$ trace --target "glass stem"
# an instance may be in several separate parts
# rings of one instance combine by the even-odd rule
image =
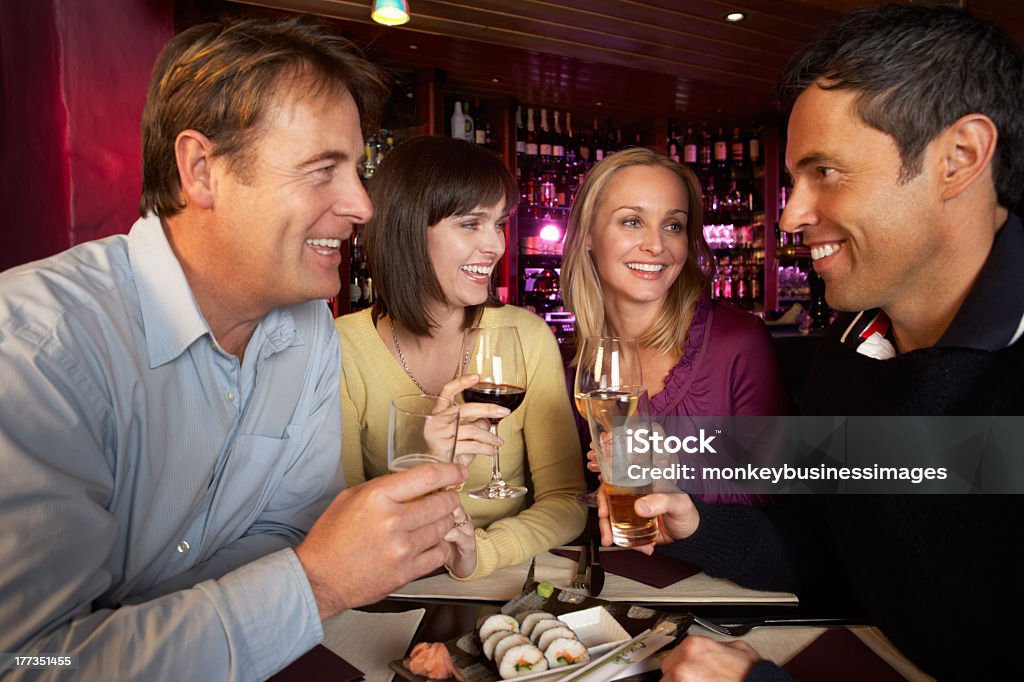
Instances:
[[[500,471],[499,460],[499,450],[498,446],[495,446],[492,461],[492,473],[491,486],[506,486]],[[490,421],[490,432],[497,438],[497,422],[494,421]]]

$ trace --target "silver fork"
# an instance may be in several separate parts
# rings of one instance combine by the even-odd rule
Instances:
[[[733,637],[741,637],[747,634],[754,628],[766,626],[802,626],[825,627],[850,624],[851,620],[847,618],[761,618],[737,624],[719,624],[697,616],[693,616],[693,621],[699,625],[718,634]]]
[[[572,588],[589,592],[590,585],[589,568],[590,563],[589,558],[589,548],[585,544],[581,549],[576,574],[571,583]]]

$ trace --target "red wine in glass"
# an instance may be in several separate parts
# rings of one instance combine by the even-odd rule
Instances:
[[[465,402],[487,403],[499,405],[513,411],[522,404],[526,391],[520,387],[506,384],[496,385],[492,383],[481,382],[470,388],[463,390],[462,397]]]
[[[464,343],[465,373],[479,375],[479,383],[461,392],[465,403],[483,403],[500,405],[513,411],[520,406],[525,398],[527,382],[526,364],[517,330],[513,327],[485,328],[475,327],[466,330]],[[504,479],[499,466],[499,449],[495,448],[492,454],[492,478],[485,486],[468,491],[469,496],[478,499],[505,499],[521,497],[527,493],[526,487],[508,484]],[[496,436],[500,419],[490,419],[490,432]]]

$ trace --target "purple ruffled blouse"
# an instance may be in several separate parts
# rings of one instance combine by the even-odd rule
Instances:
[[[651,397],[652,414],[660,416],[770,416],[788,414],[789,404],[770,333],[760,318],[729,305],[704,297],[697,302],[682,356],[665,379],[663,390]],[[698,495],[703,501],[714,504],[735,503],[762,506],[768,502],[765,496],[725,492]],[[577,422],[585,453],[589,448],[589,428],[577,414]],[[573,392],[575,368],[567,368],[566,375],[570,396]]]

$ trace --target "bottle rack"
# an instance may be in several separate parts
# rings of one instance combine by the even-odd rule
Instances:
[[[554,109],[547,108],[547,130],[542,126],[541,105],[518,105],[513,100],[467,97],[445,89],[445,73],[435,69],[416,74],[417,127],[407,126],[400,137],[421,134],[451,134],[451,119],[455,111],[455,101],[470,102],[469,113],[473,120],[473,139],[501,157],[515,174],[520,187],[520,202],[507,231],[507,251],[494,278],[495,291],[504,301],[530,308],[545,317],[560,337],[571,323],[566,321],[557,284],[561,266],[561,245],[570,205],[581,182],[594,163],[627,143],[646,145],[692,167],[703,185],[707,235],[720,265],[716,296],[769,318],[804,295],[804,289],[794,289],[786,267],[808,271],[809,254],[766,236],[765,226],[776,225],[784,200],[780,200],[781,126],[777,120],[763,119],[755,128],[728,136],[709,127],[675,125],[671,119],[659,117],[645,126],[623,130],[589,112],[571,112],[571,122],[560,107],[557,127],[554,123]],[[358,267],[343,256],[343,286],[335,311],[347,312],[351,306],[345,295],[351,285],[349,273]],[[528,131],[528,109],[534,109],[534,131]],[[382,131],[383,155],[387,154],[387,131]],[[381,157],[374,143],[375,162]]]

